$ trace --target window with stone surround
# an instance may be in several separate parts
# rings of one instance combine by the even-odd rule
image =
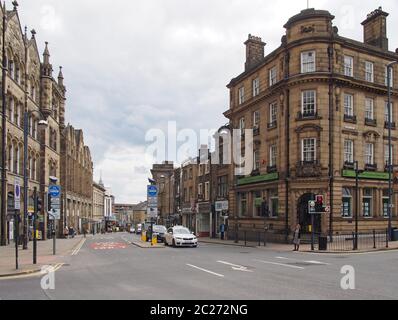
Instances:
[[[374,99],[370,98],[365,98],[365,119],[372,120],[374,120]]]
[[[383,200],[382,198],[383,206],[383,216],[384,218],[388,218],[389,216],[388,208],[389,206],[389,191],[388,189],[384,189],[383,192]]]
[[[255,150],[253,153],[253,170],[259,170],[260,168],[260,154],[259,150]]]
[[[239,87],[238,95],[239,101],[239,105],[243,104],[245,101],[245,89],[246,88],[242,87],[240,89]]]
[[[261,79],[257,78],[253,80],[253,85],[252,83],[253,89],[253,97],[257,96],[258,94],[259,96],[260,90],[260,80]]]
[[[254,111],[253,114],[253,127],[258,127],[260,124],[260,111],[256,110],[258,111]]]
[[[316,71],[316,67],[315,58],[316,54],[315,51],[307,51],[301,53],[301,73],[307,73],[314,72]]]
[[[369,82],[374,82],[374,66],[373,62],[367,61],[365,61],[365,80]]]
[[[345,187],[342,191],[343,196],[342,197],[342,204],[341,211],[342,217],[347,218],[352,218],[352,206],[353,200],[352,193],[350,189]]]
[[[312,163],[316,161],[316,138],[306,138],[302,140],[302,162],[308,163]]]
[[[277,163],[277,146],[278,145],[274,144],[270,146],[269,153],[269,166],[271,167],[275,167]]]
[[[372,143],[365,143],[365,164],[373,166],[374,164],[374,144]]]
[[[354,163],[354,141],[352,140],[345,140],[344,143],[344,162],[347,163],[351,164]]]
[[[277,119],[278,107],[276,102],[274,102],[269,105],[270,117],[270,124],[273,126],[275,126],[277,122]]]
[[[373,203],[373,190],[369,188],[364,188],[366,189],[363,189],[362,212],[363,216],[366,217],[372,217]]]
[[[353,77],[353,71],[354,61],[353,57],[349,56],[344,56],[344,75],[349,77]]]
[[[239,208],[238,212],[240,217],[244,217],[247,216],[247,193],[239,193],[238,196],[238,204]]]
[[[303,117],[308,117],[315,116],[316,112],[316,91],[312,90],[302,91],[302,113]]]
[[[270,87],[276,84],[277,82],[277,71],[276,67],[274,67],[269,70],[269,85]]]
[[[353,117],[354,115],[354,108],[353,103],[354,99],[353,95],[349,94],[344,94],[344,115],[349,117]]]

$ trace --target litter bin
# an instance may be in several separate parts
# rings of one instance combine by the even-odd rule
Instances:
[[[392,230],[392,241],[398,241],[398,229],[396,228]]]
[[[327,249],[327,237],[325,236],[319,236],[319,251],[326,251]]]

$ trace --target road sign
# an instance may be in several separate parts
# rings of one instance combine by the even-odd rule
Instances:
[[[147,191],[148,197],[157,197],[158,193],[158,191],[157,186],[151,185],[147,187]]]
[[[50,220],[60,220],[61,216],[61,187],[57,185],[54,185],[49,187],[49,191],[48,192],[50,196],[50,205],[49,216]]]
[[[229,209],[229,205],[228,201],[216,201],[215,204],[215,210],[218,212],[223,211],[227,211]]]
[[[21,209],[20,204],[21,190],[20,183],[21,185],[20,180],[19,178],[15,178],[14,185],[14,206],[15,210],[19,210]]]
[[[148,208],[147,214],[148,218],[157,218],[158,216],[158,212],[157,208]]]
[[[54,185],[49,187],[48,192],[51,197],[59,197],[61,193],[61,187],[56,185]]]

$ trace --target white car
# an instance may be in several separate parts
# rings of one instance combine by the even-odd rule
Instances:
[[[166,234],[165,235],[165,245],[167,246],[169,245],[175,247],[195,247],[195,249],[198,245],[198,241],[196,236],[190,232],[187,228],[180,226],[174,226],[176,227],[169,228]]]

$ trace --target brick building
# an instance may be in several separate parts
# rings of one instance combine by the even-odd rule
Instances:
[[[228,86],[230,93],[230,108],[225,113],[232,128],[242,130],[242,156],[248,158],[249,152],[253,162],[251,173],[235,177],[229,196],[230,212],[230,230],[263,230],[267,226],[275,233],[288,234],[298,222],[306,233],[310,230],[310,216],[308,212],[308,201],[319,195],[323,195],[326,203],[330,205],[331,213],[316,217],[315,231],[326,233],[353,231],[353,219],[358,209],[360,230],[387,229],[388,177],[385,167],[389,154],[387,137],[389,124],[393,126],[393,164],[398,162],[398,134],[395,124],[398,120],[397,81],[393,81],[392,119],[388,118],[386,74],[387,64],[398,59],[398,54],[389,50],[386,30],[388,14],[380,8],[369,14],[363,24],[365,41],[361,42],[342,37],[333,23],[334,16],[327,11],[308,9],[289,19],[285,25],[286,33],[282,38],[281,45],[264,57],[265,43],[259,38],[250,35],[245,43],[247,52],[244,72],[232,80]],[[364,172],[360,177],[359,198],[356,199],[354,164],[356,160]],[[247,129],[252,129],[254,143],[245,147],[245,134]],[[397,196],[394,195],[393,223],[397,227]],[[393,69],[393,79],[398,79],[398,68]],[[269,211],[261,210],[265,202]],[[235,167],[231,167],[231,175],[235,175]]]

